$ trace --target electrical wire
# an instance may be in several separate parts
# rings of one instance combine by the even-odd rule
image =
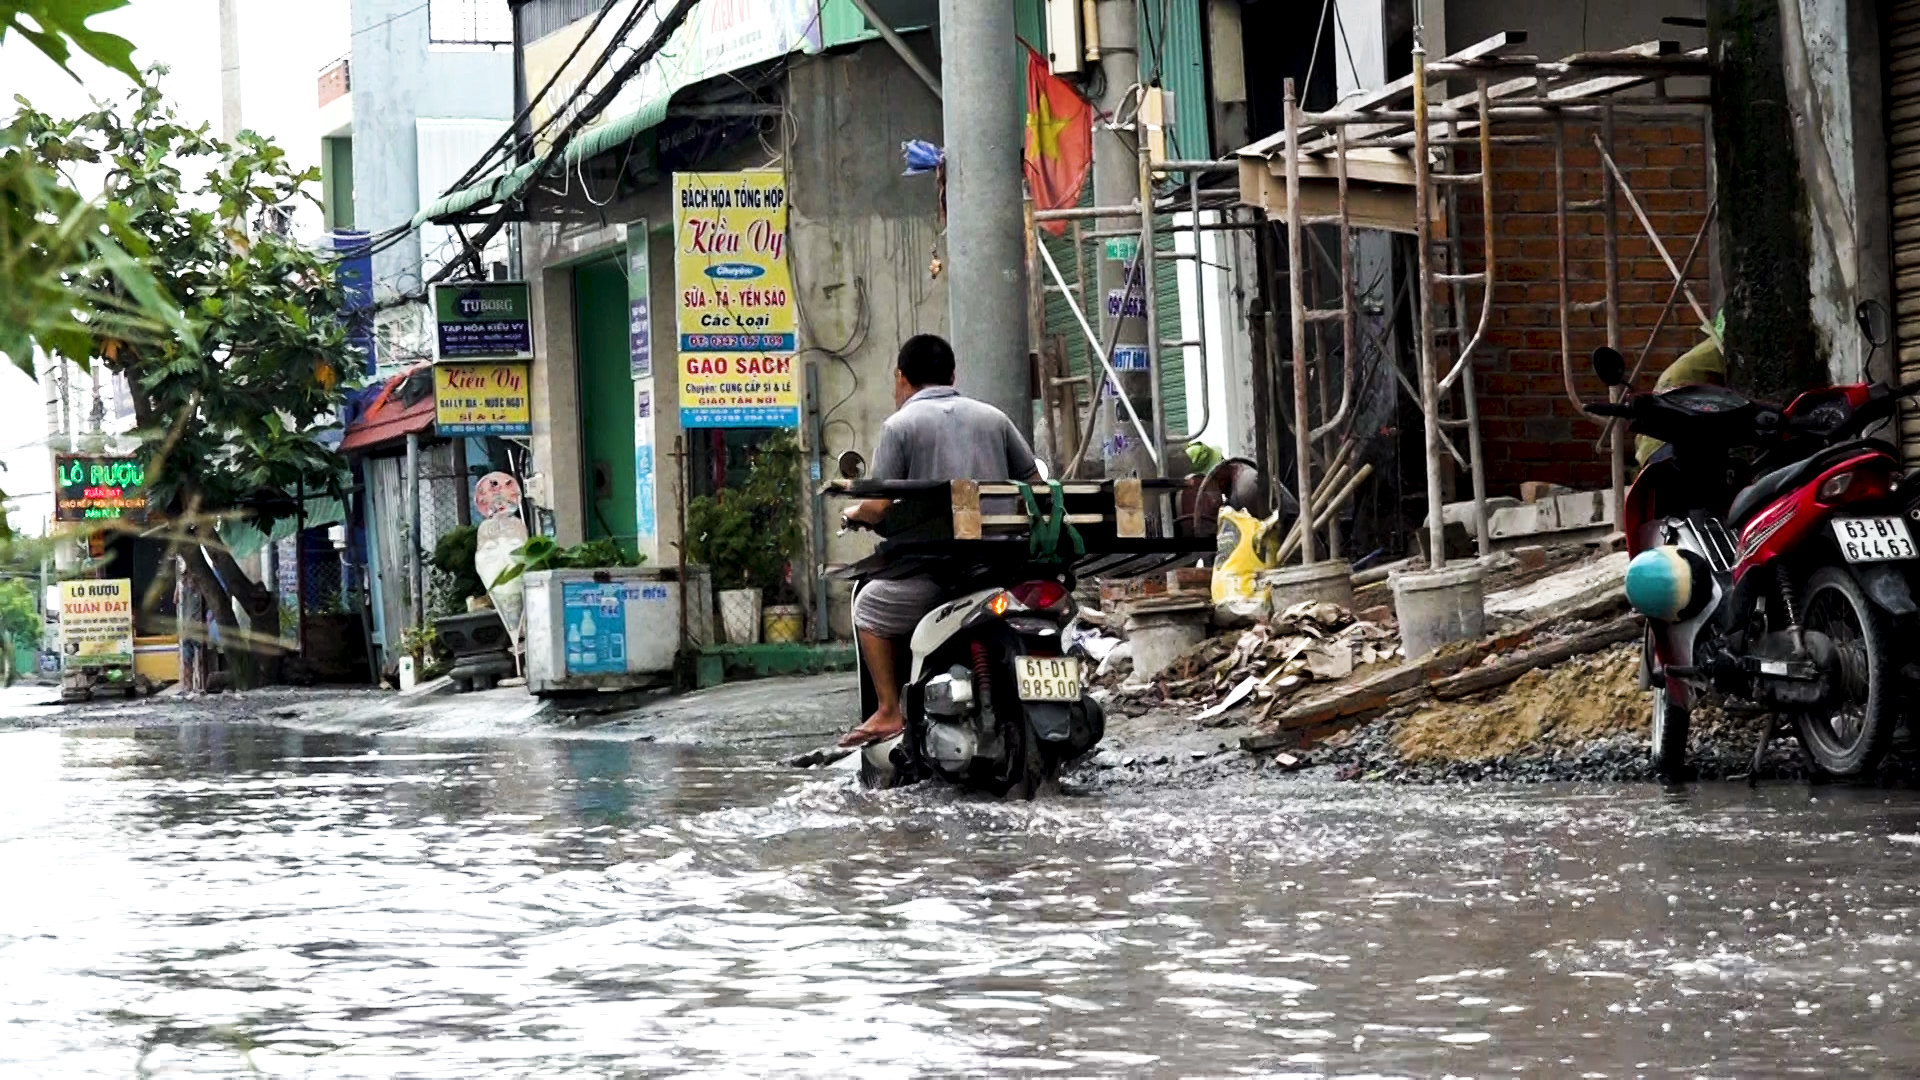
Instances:
[[[556,136],[547,153],[547,158],[560,157],[563,161],[566,149],[574,136],[590,119],[598,116],[644,64],[653,59],[685,22],[698,0],[677,0],[672,9],[660,19],[651,35],[622,62],[620,67]],[[504,215],[494,215],[470,243],[483,246],[505,225]],[[642,0],[620,32],[623,36],[641,12],[652,8],[651,0]],[[590,85],[593,76],[613,53],[610,49],[601,56],[581,86]],[[447,267],[431,276],[429,284],[445,280],[451,272]]]

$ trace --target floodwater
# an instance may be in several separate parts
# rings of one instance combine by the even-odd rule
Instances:
[[[1252,779],[1206,791],[1143,791],[998,806],[931,789],[866,795],[844,774],[781,769],[770,750],[537,737],[477,741],[301,734],[262,725],[196,724],[0,734],[0,1075],[576,1076],[1263,1075],[1909,1074],[1920,1059],[1920,803],[1912,794],[1803,788],[1419,790]]]

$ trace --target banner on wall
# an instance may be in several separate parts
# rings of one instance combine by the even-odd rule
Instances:
[[[127,579],[73,580],[60,582],[60,651],[63,670],[76,670],[93,667],[131,667],[134,660],[134,627],[131,580]]]
[[[797,322],[786,250],[787,203],[785,175],[776,169],[726,173],[675,173],[676,278],[680,351],[790,354],[797,349]]]
[[[528,365],[517,363],[494,364],[439,364],[434,367],[437,433],[442,436],[530,436],[532,432]]]
[[[648,385],[636,385],[634,414],[635,426],[636,524],[637,540],[642,553],[651,561],[657,561],[658,526],[656,508],[657,491],[652,388]]]
[[[742,355],[685,353],[681,354],[680,405],[683,428],[722,427],[798,427],[800,409],[794,356]]]
[[[637,381],[652,378],[653,368],[650,300],[651,271],[648,244],[648,221],[643,218],[628,226],[626,251],[629,313],[629,343],[630,367],[633,378]]]
[[[787,194],[784,174],[775,169],[726,173],[679,173],[674,184],[679,391],[682,427],[798,427],[800,411],[795,363],[798,325],[786,248]]]

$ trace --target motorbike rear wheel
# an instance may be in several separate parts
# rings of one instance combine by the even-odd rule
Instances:
[[[1665,688],[1660,688],[1655,691],[1651,725],[1651,763],[1656,774],[1667,781],[1683,779],[1690,729],[1690,711],[1686,706],[1673,705]]]
[[[1826,635],[1834,647],[1831,705],[1800,713],[1796,720],[1800,738],[1818,770],[1834,778],[1855,778],[1872,772],[1888,752],[1898,723],[1890,648],[1892,631],[1885,618],[1846,569],[1831,566],[1819,568],[1809,580],[1802,599],[1805,631]]]

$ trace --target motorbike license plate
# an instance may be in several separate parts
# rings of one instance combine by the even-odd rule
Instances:
[[[1868,518],[1836,518],[1831,524],[1843,557],[1848,563],[1863,563],[1909,559],[1915,557],[1916,549],[1904,521],[1897,517],[1872,517]]]
[[[1081,695],[1081,661],[1077,658],[1019,656],[1015,658],[1019,697],[1024,701],[1045,701],[1054,702],[1077,701]]]

